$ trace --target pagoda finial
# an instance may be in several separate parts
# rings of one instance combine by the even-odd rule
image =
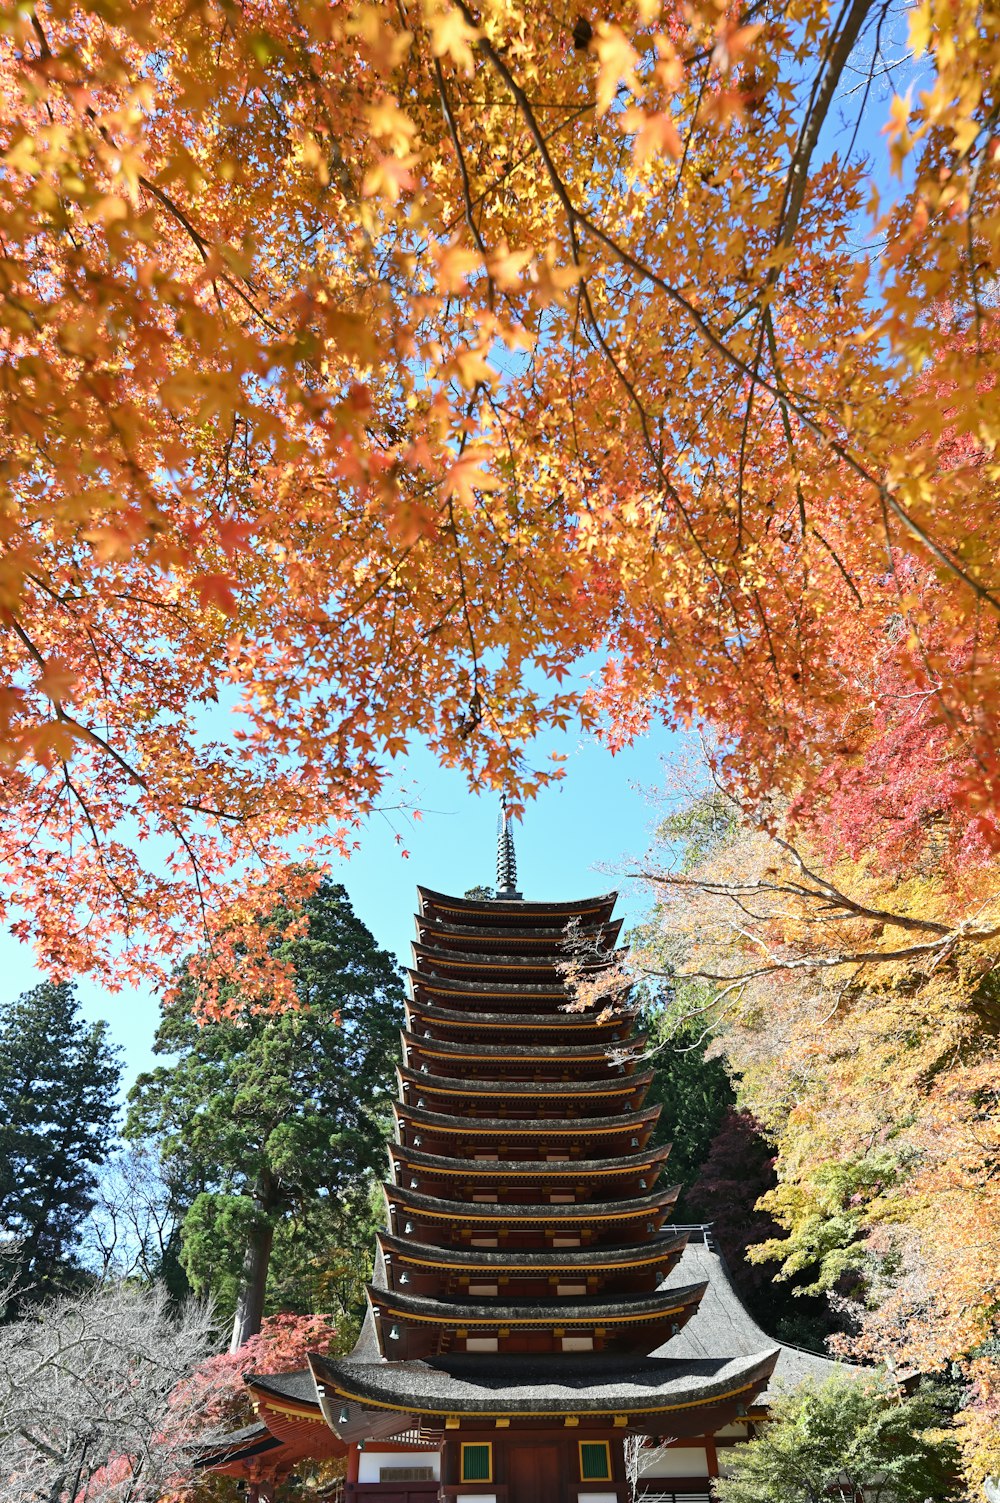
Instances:
[[[511,819],[507,806],[507,799],[505,791],[501,796],[501,808],[498,820],[497,841],[497,897],[509,899],[520,899],[522,895],[517,889],[517,874],[516,857]]]

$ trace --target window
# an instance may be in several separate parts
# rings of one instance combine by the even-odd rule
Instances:
[[[379,1482],[426,1481],[436,1481],[435,1472],[433,1466],[384,1466],[379,1469]]]
[[[605,1441],[579,1443],[580,1459],[580,1475],[582,1480],[611,1480],[610,1449],[609,1443]]]
[[[492,1481],[492,1446],[488,1443],[461,1443],[461,1482],[485,1481]]]

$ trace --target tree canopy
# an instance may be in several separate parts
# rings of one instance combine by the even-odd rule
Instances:
[[[126,978],[208,933],[221,968],[243,947],[245,988],[270,949],[245,950],[259,911],[302,893],[287,845],[305,835],[322,856],[378,801],[390,760],[418,738],[473,780],[529,797],[559,766],[539,765],[531,737],[576,715],[618,744],[655,716],[710,719],[730,734],[727,772],[759,793],[794,791],[856,755],[871,688],[863,654],[882,644],[876,701],[890,681],[915,699],[915,733],[952,757],[948,790],[977,850],[998,843],[996,490],[997,38],[989,13],[971,0],[917,0],[906,10],[912,56],[894,94],[893,12],[871,0],[831,8],[824,0],[623,0],[597,13],[531,0],[207,4],[49,1],[9,11],[2,26],[2,420],[4,668],[0,734],[9,771],[0,846],[18,926],[56,971],[105,965]],[[606,663],[597,685],[572,676],[595,649]],[[292,996],[270,972],[260,995]]]
[[[715,1484],[722,1503],[823,1503],[843,1487],[845,1496],[863,1495],[874,1503],[958,1503],[957,1452],[953,1437],[948,1432],[948,1416],[926,1391],[904,1398],[876,1381],[851,1381],[836,1375],[818,1388],[807,1385],[779,1398],[772,1407],[773,1418],[750,1443],[727,1456],[727,1478]]]
[[[901,1371],[955,1371],[966,1387],[959,1430],[969,1488],[976,1489],[1000,1463],[997,1421],[998,1329],[994,1274],[1000,1258],[1000,1206],[994,1174],[1000,1130],[996,1069],[997,1005],[997,858],[971,870],[947,858],[949,829],[956,821],[947,801],[907,833],[904,846],[855,838],[852,797],[831,800],[810,845],[763,831],[735,805],[727,834],[707,845],[699,843],[706,811],[692,810],[678,828],[696,832],[691,861],[676,844],[653,852],[645,868],[658,898],[634,956],[640,970],[667,971],[673,985],[708,999],[673,1019],[726,1057],[741,1108],[753,1113],[769,1143],[776,1178],[757,1204],[762,1215],[749,1254],[810,1295],[830,1294],[845,1328],[834,1343],[843,1356],[896,1364]],[[896,724],[912,715],[912,705],[900,698]],[[876,805],[879,767],[874,757],[870,798]]]
[[[344,1210],[354,1197],[367,1200],[367,1176],[383,1168],[389,1097],[403,1016],[403,990],[398,967],[353,912],[343,887],[325,879],[307,905],[308,931],[282,943],[280,958],[293,975],[298,1007],[275,1016],[229,998],[229,1015],[205,1024],[196,1017],[197,987],[189,973],[165,1005],[153,1049],[171,1060],[139,1078],[131,1092],[126,1132],[134,1138],[152,1138],[188,1206],[181,1228],[183,1264],[196,1291],[214,1291],[230,1309],[236,1303],[235,1346],[254,1333],[263,1315],[268,1268],[276,1226],[294,1216],[309,1225],[312,1210]]]
[[[112,1149],[118,1109],[117,1094],[121,1072],[119,1051],[109,1042],[107,1024],[84,1022],[72,985],[44,983],[12,1000],[0,1002],[0,1225],[13,1248],[7,1269],[30,1299],[49,1292],[72,1266],[83,1222],[94,1204],[98,1171]]]
[[[211,1353],[214,1333],[210,1308],[190,1300],[177,1308],[162,1287],[113,1280],[47,1301],[0,1327],[0,1464],[3,1470],[5,1503],[51,1503],[52,1499],[86,1497],[128,1503],[135,1498],[163,1497],[169,1484],[189,1484],[194,1472],[191,1439],[195,1431],[210,1441],[222,1428],[203,1387],[187,1381]]]

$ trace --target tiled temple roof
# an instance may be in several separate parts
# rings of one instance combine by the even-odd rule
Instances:
[[[546,948],[565,956],[567,936],[565,924],[548,927],[523,927],[452,923],[430,914],[417,914],[414,919],[419,933],[427,939],[432,937],[440,940],[447,949],[453,939],[488,948],[497,943],[503,944],[509,950],[512,945]],[[580,924],[574,932],[589,943],[609,948],[614,945],[621,931],[623,920],[617,919],[604,923]]]
[[[654,1125],[662,1109],[656,1105],[616,1115],[597,1118],[552,1118],[535,1120],[520,1118],[488,1118],[484,1117],[457,1119],[450,1115],[398,1102],[393,1104],[396,1116],[430,1131],[446,1129],[457,1134],[512,1136],[558,1135],[587,1137],[624,1134]]]
[[[699,1412],[691,1417],[702,1432],[706,1408],[714,1401],[736,1401],[757,1391],[771,1374],[780,1352],[774,1347],[753,1358],[716,1357],[692,1361],[653,1357],[596,1356],[592,1353],[564,1356],[457,1355],[404,1363],[342,1359],[310,1358],[317,1381],[365,1404],[418,1414],[523,1415],[527,1416],[595,1413],[657,1416],[666,1431],[673,1431],[685,1408]]]
[[[499,1271],[506,1267],[516,1270],[533,1270],[540,1273],[568,1269],[578,1275],[589,1267],[596,1269],[617,1266],[627,1268],[665,1265],[683,1251],[687,1238],[686,1231],[672,1235],[669,1228],[651,1243],[606,1247],[511,1252],[507,1250],[442,1248],[381,1232],[377,1235],[384,1253],[393,1258],[409,1259],[414,1262],[448,1266],[458,1269],[482,1268]]]
[[[625,1155],[593,1160],[573,1159],[547,1160],[499,1160],[461,1159],[405,1148],[394,1144],[389,1147],[390,1158],[408,1168],[416,1168],[456,1177],[505,1177],[585,1180],[591,1177],[629,1176],[645,1172],[658,1173],[669,1156],[670,1145],[663,1145],[648,1151],[634,1150]]]
[[[505,1042],[485,1042],[478,1039],[467,1042],[428,1039],[402,1029],[401,1038],[405,1050],[460,1059],[504,1062],[508,1060],[545,1063],[550,1061],[585,1064],[595,1063],[610,1068],[616,1068],[619,1054],[629,1056],[629,1063],[641,1059],[647,1036],[639,1035],[622,1044],[606,1044],[598,1042],[547,1043],[527,1043],[520,1040]]]
[[[614,1076],[604,1080],[515,1081],[438,1076],[411,1070],[404,1066],[397,1071],[402,1082],[430,1094],[444,1094],[465,1099],[471,1096],[504,1097],[579,1097],[588,1098],[620,1095],[633,1096],[650,1085],[653,1078],[652,1072],[629,1076]]]
[[[426,1217],[482,1221],[487,1224],[515,1219],[527,1223],[571,1221],[586,1225],[590,1222],[637,1219],[669,1210],[680,1193],[680,1186],[672,1186],[658,1193],[616,1201],[587,1201],[568,1203],[513,1203],[456,1201],[430,1196],[395,1185],[385,1185],[384,1192],[388,1201],[410,1211],[419,1219],[422,1213]]]
[[[491,1325],[524,1323],[546,1327],[575,1324],[590,1325],[650,1319],[696,1308],[707,1286],[704,1282],[688,1286],[671,1287],[651,1294],[618,1299],[594,1295],[578,1302],[568,1297],[560,1300],[507,1302],[499,1299],[463,1298],[434,1299],[370,1286],[369,1294],[374,1304],[400,1314],[449,1325],[478,1324]]]
[[[537,925],[547,915],[564,923],[575,917],[591,917],[596,914],[604,915],[605,921],[609,917],[617,899],[617,893],[608,893],[582,899],[546,902],[497,899],[459,898],[418,885],[417,889],[420,911],[423,916],[431,909],[457,916],[453,921],[461,922],[466,915],[471,919],[482,918],[485,912],[494,924],[510,921],[524,925],[526,919],[533,919]]]
[[[636,1015],[636,1009],[616,1009],[614,1013],[607,1014],[597,1011],[571,1013],[561,1010],[556,1012],[507,1014],[483,1011],[461,1011],[457,1009],[441,1008],[419,1000],[409,999],[405,1005],[409,1017],[452,1029],[471,1028],[478,1030],[505,1028],[519,1032],[533,1030],[579,1032],[620,1030],[630,1024]]]

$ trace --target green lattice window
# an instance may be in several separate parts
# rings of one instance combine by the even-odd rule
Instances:
[[[463,1443],[461,1453],[461,1482],[492,1481],[492,1446],[488,1444]]]
[[[582,1480],[609,1480],[611,1475],[609,1442],[580,1442],[580,1474]]]

